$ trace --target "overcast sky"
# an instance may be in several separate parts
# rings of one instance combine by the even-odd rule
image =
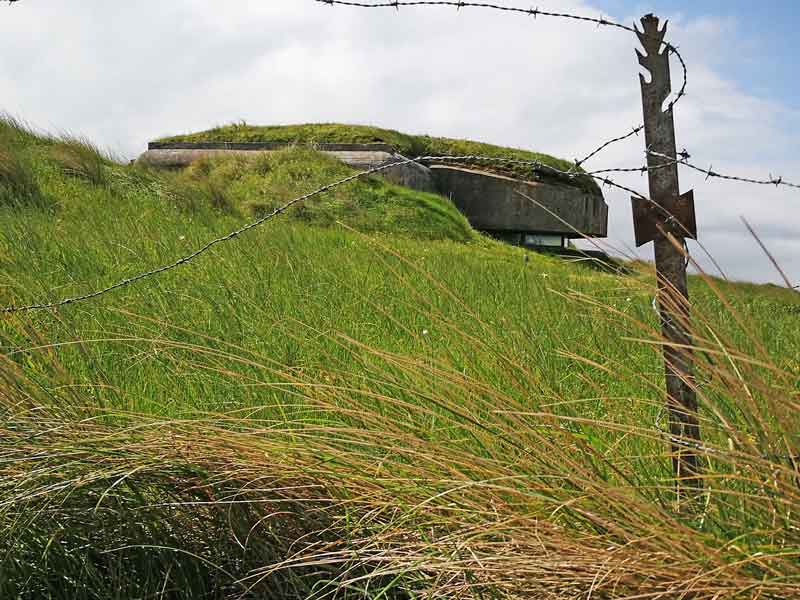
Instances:
[[[409,8],[399,10],[332,7],[309,0],[143,0],[135,2],[100,0],[23,0],[14,4],[0,3],[0,109],[46,130],[80,133],[123,158],[135,158],[153,138],[241,120],[256,124],[332,121],[371,124],[412,132],[466,138],[538,150],[570,159],[583,156],[607,138],[627,131],[642,120],[634,37],[620,31],[556,19],[523,17],[479,9]],[[800,181],[800,99],[795,69],[797,15],[793,2],[758,3],[760,22],[751,11],[753,3],[621,0],[520,2],[497,0],[508,5],[610,17],[629,24],[648,10],[670,19],[669,36],[689,64],[689,93],[676,110],[677,139],[700,165],[724,172],[763,178],[773,175]],[[800,191],[703,180],[702,175],[681,171],[682,190],[695,188],[700,240],[730,278],[780,282],[779,277],[740,221],[745,216],[795,284],[800,282]],[[606,189],[610,211],[610,246],[625,249],[634,245],[628,196]],[[585,166],[591,169],[643,165],[643,137],[613,146]],[[635,175],[614,179],[646,192],[646,178]],[[701,249],[693,245],[693,253],[707,266]],[[645,246],[639,255],[650,258],[653,247]]]

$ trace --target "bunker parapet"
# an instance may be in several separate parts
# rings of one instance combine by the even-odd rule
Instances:
[[[474,228],[516,245],[535,247],[564,247],[568,239],[584,237],[603,237],[607,235],[608,207],[600,193],[594,193],[575,186],[521,180],[476,169],[434,163],[428,167],[415,163],[407,163],[383,172],[382,176],[391,182],[421,191],[438,193],[450,199],[465,216]],[[251,156],[255,153],[275,151],[284,148],[289,144],[252,142],[238,143],[212,142],[153,142],[138,159],[140,163],[163,168],[182,168],[201,158],[235,155]],[[367,169],[405,159],[389,144],[314,144],[314,149],[332,156],[357,169]]]

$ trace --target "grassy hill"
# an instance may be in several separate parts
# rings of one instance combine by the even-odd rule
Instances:
[[[275,126],[255,126],[242,123],[222,126],[205,131],[161,138],[159,142],[271,142],[308,145],[327,143],[383,143],[391,145],[400,153],[408,157],[427,156],[479,156],[539,162],[560,171],[569,171],[575,167],[573,163],[549,155],[522,149],[503,147],[474,141],[421,135],[412,135],[372,126],[340,124],[310,124]],[[477,162],[480,168],[521,179],[538,180],[580,187],[592,193],[601,194],[594,180],[588,177],[565,177],[545,168],[536,168],[522,164]]]
[[[475,234],[447,201],[371,179],[340,189],[210,250],[193,262],[88,302],[46,311],[6,316],[0,323],[0,597],[64,598],[418,598],[547,598],[659,596],[789,598],[800,590],[797,475],[794,461],[800,428],[800,311],[797,294],[775,288],[692,278],[706,489],[691,510],[676,508],[667,443],[659,428],[664,399],[652,273],[644,266],[631,275],[612,275],[489,241]],[[93,290],[172,261],[287,199],[350,172],[345,167],[305,149],[291,149],[254,162],[205,161],[177,174],[114,164],[85,143],[37,136],[6,120],[0,124],[0,304],[48,301]]]

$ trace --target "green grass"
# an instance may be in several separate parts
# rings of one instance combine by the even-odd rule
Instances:
[[[208,204],[220,210],[258,217],[268,213],[298,196],[352,175],[355,171],[333,158],[306,148],[294,147],[271,153],[264,153],[253,159],[238,157],[197,161],[177,177],[178,183],[191,190],[193,196],[208,194]],[[336,189],[307,204],[299,205],[289,212],[290,219],[317,226],[331,226],[342,220],[364,232],[393,232],[420,239],[448,239],[465,242],[478,238],[463,216],[449,201],[435,194],[423,193],[389,183],[378,177],[369,177]]]
[[[412,135],[372,126],[336,124],[309,124],[278,126],[256,126],[241,123],[221,126],[205,131],[161,138],[158,142],[271,142],[309,145],[327,143],[387,143],[407,157],[428,156],[466,156],[470,155],[531,161],[537,161],[561,171],[569,171],[575,167],[572,162],[528,150],[504,147],[473,141],[421,135]],[[599,188],[591,178],[585,177],[572,178],[564,177],[546,169],[539,169],[524,165],[479,162],[474,166],[518,178],[538,180],[581,187],[591,193],[600,194]]]
[[[87,303],[4,318],[0,331],[0,597],[89,598],[228,598],[249,590],[251,597],[417,598],[436,593],[443,597],[516,598],[629,597],[642,593],[703,598],[742,597],[787,598],[800,591],[797,474],[788,455],[798,447],[800,388],[798,295],[783,289],[692,278],[703,441],[718,452],[706,456],[707,489],[698,512],[676,512],[665,443],[654,424],[664,401],[652,273],[644,267],[627,276],[613,275],[485,240],[474,233],[446,201],[370,179],[341,189],[215,248],[187,265]],[[118,165],[86,146],[64,153],[65,140],[42,139],[0,122],[0,134],[46,205],[11,202],[0,207],[0,305],[46,301],[90,291],[175,259],[289,198],[351,172],[336,162],[296,147],[251,161],[200,162],[180,174]]]

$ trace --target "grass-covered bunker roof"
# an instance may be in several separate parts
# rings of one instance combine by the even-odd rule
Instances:
[[[272,126],[255,126],[243,123],[237,123],[218,127],[200,132],[167,137],[156,140],[161,143],[187,143],[218,142],[241,143],[248,142],[302,144],[359,144],[380,143],[392,145],[398,152],[408,157],[423,156],[452,156],[475,155],[529,161],[538,161],[544,165],[563,171],[574,169],[575,165],[569,161],[533,151],[498,146],[474,141],[422,135],[410,135],[398,131],[371,126],[340,124],[307,124]],[[595,194],[600,194],[599,188],[591,178],[562,176],[547,169],[523,164],[479,162],[474,165],[482,169],[521,179],[542,181],[578,187]]]

